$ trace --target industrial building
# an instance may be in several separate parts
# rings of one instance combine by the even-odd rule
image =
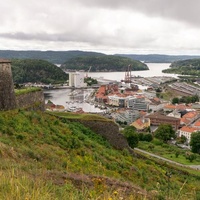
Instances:
[[[88,86],[86,85],[88,84],[84,83],[85,72],[79,71],[77,72],[70,72],[69,75],[69,86],[71,87],[80,88]]]

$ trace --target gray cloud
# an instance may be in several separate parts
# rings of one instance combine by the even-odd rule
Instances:
[[[59,2],[52,0],[35,1],[31,0],[27,1],[23,0],[13,1],[15,0],[0,1],[0,17],[1,21],[0,32],[0,38],[1,46],[14,49],[19,48],[26,48],[30,46],[34,48],[48,48],[57,49],[61,48],[65,50],[72,47],[84,49],[83,47],[97,50],[100,49],[110,49],[115,53],[126,50],[134,52],[141,51],[159,51],[156,53],[161,53],[168,51],[184,51],[194,50],[199,51],[200,42],[198,38],[200,33],[199,25],[200,23],[200,18],[198,17],[200,1],[196,0],[189,2],[185,0],[105,0],[59,0]]]
[[[148,16],[152,16],[163,17],[171,19],[181,20],[181,21],[197,25],[200,21],[199,14],[200,1],[198,0],[194,0],[190,1],[186,0],[136,0],[122,0],[124,1],[118,0],[86,0],[82,1],[80,0],[74,0],[80,3],[84,6],[109,9],[116,9],[121,10],[119,9],[124,9],[137,12],[141,12],[147,15]]]

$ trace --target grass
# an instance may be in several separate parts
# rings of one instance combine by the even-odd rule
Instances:
[[[32,199],[67,199],[71,200],[102,199],[110,199],[114,200],[123,199],[144,199],[150,197],[153,199],[164,198],[167,194],[168,181],[165,173],[170,170],[173,172],[170,188],[170,198],[175,200],[178,195],[183,199],[196,198],[198,194],[191,194],[191,188],[195,188],[194,193],[200,191],[200,175],[193,176],[192,172],[196,173],[196,170],[185,171],[175,166],[172,167],[161,162],[156,162],[152,159],[141,158],[133,157],[126,148],[122,151],[114,149],[106,140],[81,124],[80,123],[70,122],[46,113],[21,110],[14,110],[12,111],[0,112],[0,195],[0,199]],[[180,189],[186,181],[187,181],[179,195]]]
[[[106,118],[96,114],[89,114],[83,113],[85,114],[80,114],[68,112],[53,112],[49,111],[46,113],[49,113],[56,116],[63,117],[67,119],[76,119],[87,120],[108,121],[113,121]]]
[[[140,141],[138,147],[142,149],[155,154],[171,160],[182,164],[185,165],[200,165],[200,155],[196,154],[196,159],[191,162],[185,157],[186,152],[190,152],[190,151],[183,149],[177,146],[167,144],[160,142],[156,139],[154,139],[151,143],[147,142],[142,142]],[[155,148],[151,149],[149,148],[150,144],[155,146],[153,147]],[[178,157],[176,157],[176,152],[180,152],[179,153]]]
[[[37,91],[41,91],[43,89],[36,87],[27,87],[25,88],[19,89],[15,89],[15,93],[16,95],[20,95],[28,93]]]

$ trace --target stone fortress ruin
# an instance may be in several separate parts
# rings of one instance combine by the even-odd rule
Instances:
[[[4,59],[0,59],[0,111],[4,110],[8,110],[15,109],[16,107],[16,99],[14,90],[14,86],[13,81],[11,67],[11,61]]]
[[[0,59],[0,111],[3,111],[10,110],[18,108],[22,108],[30,110],[40,110],[44,111],[45,109],[45,105],[44,94],[42,90],[40,90],[33,92],[28,92],[24,94],[17,95],[15,94],[13,80],[11,66],[11,61],[4,59]]]

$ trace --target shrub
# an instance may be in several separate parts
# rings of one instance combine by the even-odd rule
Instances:
[[[149,134],[144,134],[143,139],[145,141],[149,142],[153,140],[153,138],[152,134],[148,133]]]

